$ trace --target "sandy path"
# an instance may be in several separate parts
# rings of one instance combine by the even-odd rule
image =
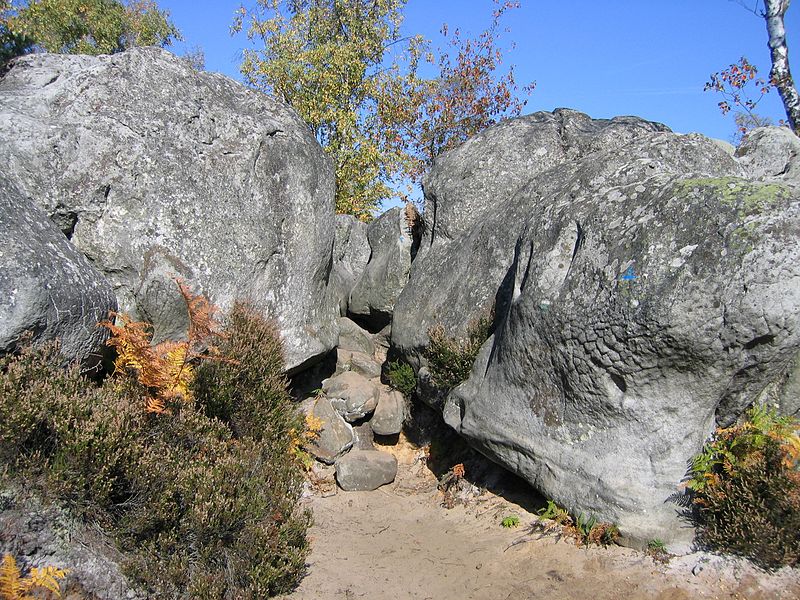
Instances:
[[[318,493],[307,500],[315,516],[308,576],[287,600],[390,599],[440,600],[495,599],[508,600],[590,598],[594,600],[613,599],[767,598],[800,599],[800,574],[787,570],[778,575],[766,575],[747,563],[699,554],[674,559],[665,567],[641,553],[622,547],[579,549],[571,541],[549,536],[526,536],[526,528],[536,518],[520,506],[488,492],[466,507],[443,508],[434,476],[420,463],[413,464],[413,452],[397,448],[400,467],[396,482],[373,492],[342,492],[326,497]],[[521,527],[506,530],[499,524],[503,517],[513,514],[520,516]],[[512,545],[523,537],[531,540]]]

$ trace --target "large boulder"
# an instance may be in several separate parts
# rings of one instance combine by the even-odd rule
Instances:
[[[665,126],[633,117],[619,117],[609,120],[595,120],[575,111],[560,109],[552,113],[540,113],[505,121],[476,135],[457,148],[438,157],[424,181],[425,207],[421,240],[408,282],[394,305],[391,343],[416,365],[420,348],[428,344],[428,329],[439,324],[454,335],[463,334],[470,323],[490,310],[513,257],[515,243],[532,204],[547,201],[546,190],[528,184],[538,176],[570,166],[574,178],[574,166],[584,157],[605,152],[615,162],[604,169],[598,164],[592,171],[606,177],[626,163],[625,147],[635,140],[652,137],[668,130]],[[642,157],[650,160],[652,174],[686,161],[680,156],[658,155]],[[711,161],[723,152],[715,147]],[[523,195],[518,193],[523,186],[528,191]]]
[[[396,300],[407,283],[412,261],[412,254],[416,251],[415,238],[417,213],[412,204],[408,204],[405,208],[396,207],[384,213],[368,226],[367,235],[370,251],[369,259],[351,293],[348,308],[349,313],[366,324],[372,331],[377,331],[390,323]]]
[[[333,169],[310,131],[296,113],[285,105],[221,75],[197,72],[186,62],[158,48],[138,48],[120,54],[98,57],[36,54],[20,58],[0,81],[0,169],[53,219],[77,247],[113,284],[122,310],[153,321],[158,339],[186,330],[186,310],[172,278],[181,277],[225,311],[237,299],[246,299],[277,321],[286,346],[287,368],[293,372],[333,348],[337,338],[335,301],[327,290],[334,236]]]
[[[695,135],[679,135],[630,119],[595,122],[569,113],[567,123],[584,122],[559,148],[527,146],[527,153],[545,156],[559,151],[562,162],[514,176],[514,189],[498,190],[493,205],[468,223],[453,216],[452,237],[441,243],[433,239],[415,261],[410,281],[395,308],[392,339],[397,349],[420,362],[429,325],[441,322],[454,335],[491,303],[496,303],[495,334],[483,345],[469,379],[450,393],[444,405],[445,420],[482,452],[523,477],[550,498],[572,510],[617,523],[628,541],[640,544],[657,537],[675,549],[687,548],[694,531],[679,517],[680,507],[670,500],[680,493],[688,462],[715,427],[731,424],[753,401],[768,400],[793,413],[799,407],[790,390],[797,388],[800,302],[800,187],[788,179],[756,181],[746,178],[748,171],[714,141]],[[436,190],[436,219],[451,212],[439,204],[443,196],[468,207],[475,197],[460,198],[458,172],[479,178],[481,150],[460,148],[436,163],[430,179],[446,180],[440,169],[451,170],[452,187]],[[505,129],[488,129],[478,140],[495,156],[494,143],[505,143]],[[536,117],[527,124],[551,130],[551,118]],[[622,144],[606,137],[606,126],[621,131]],[[508,148],[509,157],[521,154],[520,148]],[[571,151],[571,140],[579,140],[577,151]]]
[[[61,353],[67,362],[77,361],[89,369],[98,363],[103,343],[108,337],[108,330],[97,325],[99,321],[108,318],[109,312],[116,309],[116,300],[110,284],[69,242],[42,210],[27,198],[0,172],[0,233],[3,243],[0,253],[0,353],[16,350],[24,333],[31,332],[34,342],[59,339]]]

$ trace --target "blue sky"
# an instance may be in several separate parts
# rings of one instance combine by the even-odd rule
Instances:
[[[765,77],[770,72],[765,22],[732,0],[523,0],[521,8],[510,13],[505,23],[512,30],[502,38],[506,46],[513,40],[517,46],[506,53],[506,61],[515,63],[518,83],[537,81],[525,113],[568,106],[600,119],[620,115],[635,115],[664,123],[677,132],[698,132],[729,141],[734,131],[733,120],[719,114],[717,95],[702,89],[710,74],[746,55]],[[237,78],[241,51],[249,43],[244,35],[232,37],[228,31],[235,11],[242,2],[226,0],[159,0],[159,5],[169,11],[186,39],[173,49],[179,53],[197,45],[204,49],[207,69]],[[441,45],[440,27],[442,23],[478,34],[488,23],[492,7],[491,0],[408,0],[403,28],[407,34],[421,34]],[[800,71],[800,5],[790,8],[786,20],[790,53],[796,76]],[[760,104],[758,112],[777,121],[785,115],[775,90]],[[757,0],[740,0],[752,6]]]

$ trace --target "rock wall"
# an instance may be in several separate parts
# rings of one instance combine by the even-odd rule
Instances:
[[[449,394],[443,408],[445,420],[477,448],[570,510],[618,523],[631,544],[659,538],[675,549],[688,547],[694,534],[674,501],[690,460],[716,425],[730,425],[757,399],[779,404],[785,412],[795,412],[800,308],[800,189],[793,178],[793,164],[771,172],[763,166],[791,140],[762,133],[735,159],[718,143],[698,135],[674,135],[660,126],[631,118],[598,122],[570,111],[533,115],[490,129],[438,160],[426,181],[428,232],[396,309],[392,332],[394,349],[422,368],[428,328],[441,323],[450,335],[460,336],[469,321],[495,303],[495,333],[484,345],[468,380]],[[495,188],[469,185],[484,172]],[[504,164],[491,161],[503,155],[511,157],[506,178]]]
[[[110,284],[68,241],[42,210],[30,201],[0,171],[0,236],[3,241],[0,250],[0,353],[15,351],[26,333],[33,334],[32,342],[58,339],[65,362],[77,361],[88,369],[98,364],[109,331],[97,326],[98,321],[108,318],[110,311],[116,309],[116,301]]]
[[[425,209],[423,214],[422,237],[408,283],[395,303],[392,327],[392,344],[414,362],[418,361],[420,349],[428,345],[427,330],[439,323],[455,334],[462,334],[469,322],[490,309],[510,267],[517,237],[532,207],[547,200],[535,187],[527,185],[540,174],[558,172],[564,165],[574,165],[583,157],[603,150],[611,152],[633,140],[667,130],[665,126],[633,117],[620,117],[610,120],[595,120],[575,111],[560,109],[553,113],[539,113],[503,122],[474,136],[457,148],[440,156],[424,179]],[[618,167],[626,160],[623,152],[616,159]],[[526,185],[526,194],[517,194]]]
[[[336,346],[336,302],[327,289],[334,236],[333,168],[304,122],[287,106],[220,75],[196,72],[186,62],[158,48],[138,48],[117,55],[96,57],[37,54],[20,58],[0,81],[0,168],[23,193],[43,208],[82,253],[112,282],[122,310],[154,322],[157,340],[185,331],[186,311],[172,278],[181,277],[225,310],[237,299],[248,299],[277,321],[285,341],[288,369],[293,372]]]
[[[413,206],[407,205],[406,210],[399,207],[388,210],[367,226],[367,237],[369,244],[369,258],[350,294],[348,312],[368,325],[371,330],[377,331],[391,323],[396,301],[408,281],[412,260],[412,255],[415,250],[415,229],[412,221],[418,216]]]

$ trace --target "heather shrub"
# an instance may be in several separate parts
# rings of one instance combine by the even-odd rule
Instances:
[[[401,392],[406,398],[410,398],[416,389],[417,381],[412,367],[407,363],[399,361],[395,361],[388,364],[387,373],[388,382],[391,387]]]
[[[425,351],[425,355],[433,384],[443,390],[449,390],[455,387],[467,379],[469,375],[480,348],[490,335],[493,322],[493,310],[468,324],[465,337],[461,338],[448,337],[443,327],[439,324],[428,330],[429,344]]]
[[[284,358],[279,333],[274,323],[261,317],[248,304],[236,303],[228,317],[224,335],[217,345],[220,355],[234,360],[209,360],[198,368],[193,386],[194,395],[208,416],[218,418],[227,424],[237,437],[251,437],[258,440],[269,438],[273,444],[288,442],[287,432],[301,430],[302,423],[287,391],[287,380],[283,373]]]
[[[692,492],[698,529],[697,540],[702,546],[747,557],[763,568],[772,569],[785,565],[796,566],[800,560],[800,438],[798,434],[800,423],[789,417],[779,417],[775,411],[760,407],[755,407],[748,412],[745,423],[718,431],[693,461],[688,486]]]
[[[142,384],[135,369],[125,368],[99,385],[84,378],[76,368],[62,369],[54,346],[28,347],[17,356],[0,357],[0,457],[13,476],[37,487],[41,493],[70,507],[79,516],[97,521],[115,538],[127,558],[126,573],[154,597],[229,598],[260,598],[290,591],[304,573],[309,515],[297,507],[302,479],[295,448],[303,427],[286,392],[279,338],[273,326],[242,306],[235,308],[219,346],[224,353],[196,367],[189,392],[166,401],[162,411],[154,411],[147,399],[154,387]]]

